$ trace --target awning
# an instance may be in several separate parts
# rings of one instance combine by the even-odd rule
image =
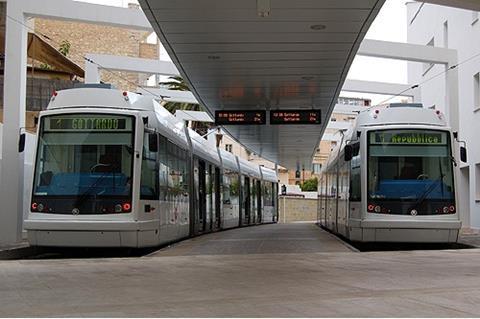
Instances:
[[[28,38],[27,55],[31,58],[40,62],[46,63],[54,68],[55,70],[68,72],[83,78],[85,77],[85,73],[83,69],[48,43],[35,34],[33,33],[28,33]]]

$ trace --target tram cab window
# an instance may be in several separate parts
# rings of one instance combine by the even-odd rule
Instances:
[[[453,207],[451,213],[455,212],[454,201],[453,166],[452,166],[450,141],[448,133],[444,131],[428,130],[403,130],[386,130],[369,132],[368,188],[368,198],[377,203],[389,203],[380,205],[386,213],[397,214],[409,214],[413,206],[419,215],[444,213],[442,207],[449,206]]]
[[[58,196],[74,196],[86,194],[90,195],[113,196],[126,195],[130,193],[132,172],[133,148],[132,132],[133,119],[128,117],[112,115],[80,114],[47,116],[42,118],[39,135],[38,150],[35,172],[34,195],[45,196],[53,195]],[[104,127],[96,123],[104,123]]]
[[[149,146],[149,133],[144,133],[144,140],[142,156],[141,178],[140,195],[140,199],[148,199],[153,200],[158,199],[159,194],[158,157],[158,152],[151,152]]]

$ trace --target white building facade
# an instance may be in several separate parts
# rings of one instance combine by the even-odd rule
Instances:
[[[458,61],[459,99],[458,103],[459,113],[459,139],[466,141],[468,152],[468,163],[457,163],[460,170],[458,188],[460,195],[460,212],[464,228],[480,229],[480,146],[479,142],[480,128],[480,29],[479,12],[452,8],[417,2],[407,3],[407,35],[408,43],[455,49],[458,53]],[[421,90],[422,102],[425,107],[438,109],[448,116],[448,111],[446,103],[448,91],[446,85],[445,67],[441,65],[434,65],[426,63],[408,63],[408,81],[412,84],[421,84],[416,90]]]

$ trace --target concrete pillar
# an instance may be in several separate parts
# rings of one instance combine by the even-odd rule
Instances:
[[[15,243],[21,240],[23,213],[23,192],[24,154],[18,152],[19,133],[21,128],[25,127],[26,93],[27,38],[27,32],[26,27],[7,17],[6,23],[4,90],[4,120],[2,142],[3,142],[0,183],[0,245]],[[27,23],[19,1],[7,1],[7,15],[21,22]]]

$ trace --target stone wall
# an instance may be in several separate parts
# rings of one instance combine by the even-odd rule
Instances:
[[[315,221],[317,218],[317,210],[318,200],[286,196],[279,196],[279,223],[285,223],[303,221]]]
[[[46,35],[53,40],[48,43],[57,48],[64,39],[69,41],[71,45],[70,52],[67,56],[84,69],[85,62],[83,58],[87,53],[93,53],[135,57],[158,59],[158,45],[147,44],[146,39],[150,33],[145,31],[130,30],[122,28],[101,25],[55,20],[35,18],[35,31]],[[134,73],[101,71],[101,77],[102,81],[114,84],[118,89],[125,90],[135,90],[140,79],[145,79]]]

